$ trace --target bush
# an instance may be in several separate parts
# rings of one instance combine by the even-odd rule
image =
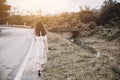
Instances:
[[[96,23],[94,22],[90,22],[89,25],[89,29],[95,29],[96,25]]]
[[[111,67],[112,70],[115,74],[115,80],[120,80],[120,67],[117,65],[115,65]]]
[[[81,22],[86,23],[94,22],[97,23],[99,15],[98,17],[98,15],[97,11],[93,10],[82,10],[80,13],[80,18]]]
[[[110,24],[105,24],[104,27],[107,28],[112,28],[113,26],[109,23]]]
[[[104,27],[107,28],[120,28],[120,20],[116,21],[112,20],[110,22],[105,24]]]
[[[108,40],[111,41],[116,39],[116,40],[120,39],[120,31],[118,31],[114,33],[109,36],[108,35]]]

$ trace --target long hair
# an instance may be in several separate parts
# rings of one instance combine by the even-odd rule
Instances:
[[[38,36],[45,36],[47,33],[42,23],[43,22],[38,22],[35,29],[35,35]]]

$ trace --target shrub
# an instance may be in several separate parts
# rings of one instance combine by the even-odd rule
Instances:
[[[118,31],[114,33],[109,36],[108,39],[110,41],[117,39],[120,39],[120,31]]]
[[[89,29],[95,29],[96,25],[96,23],[94,22],[90,22],[89,25]]]
[[[112,28],[113,26],[109,23],[108,25],[107,23],[103,26],[106,28]]]

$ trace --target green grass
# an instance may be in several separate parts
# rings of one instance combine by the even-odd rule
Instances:
[[[63,38],[59,35],[54,33],[48,33],[49,53],[47,54],[48,56],[48,61],[46,65],[45,66],[45,72],[42,73],[48,77],[45,77],[49,80],[115,80],[115,76],[113,71],[112,68],[114,61],[108,58],[107,56],[103,55],[99,58],[97,58],[96,59],[95,54],[92,54],[86,50],[84,50],[76,45]]]

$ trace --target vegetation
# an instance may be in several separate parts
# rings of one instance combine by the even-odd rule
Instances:
[[[0,0],[0,24],[5,24],[7,19],[8,19],[9,13],[8,11],[10,10],[10,5],[8,5],[6,4],[6,0]]]
[[[81,22],[86,23],[88,23],[93,22],[98,23],[99,13],[98,14],[97,10],[94,9],[92,10],[89,9],[91,8],[86,6],[84,11],[81,7],[81,12],[79,13],[79,17],[81,21]]]
[[[120,10],[120,3],[115,0],[107,0],[109,1],[105,1],[101,9],[101,13],[100,16],[101,22],[102,24],[111,23],[113,26],[114,24],[114,22],[118,22],[120,19],[120,14],[119,16]]]
[[[95,54],[83,49],[79,47],[67,40],[63,38],[59,35],[54,33],[48,33],[49,52],[48,57],[48,61],[45,67],[45,72],[44,70],[43,74],[46,75],[46,79],[51,80],[119,80],[119,70],[118,65],[116,69],[114,65],[116,65],[113,59],[110,59],[108,56],[104,55],[103,55],[99,58],[97,58]]]
[[[103,5],[102,4],[101,9],[95,10],[97,9],[90,9],[90,7],[86,6],[85,6],[84,10],[81,6],[79,12],[75,12],[69,13],[65,12],[58,15],[49,15],[43,16],[31,15],[27,16],[29,15],[24,16],[18,15],[12,15],[10,18],[9,23],[12,24],[23,24],[24,22],[28,25],[32,25],[38,20],[42,20],[44,24],[45,23],[47,28],[60,27],[81,27],[81,23],[83,23],[87,24],[91,22],[93,22],[98,25],[108,25],[108,27],[110,27],[109,25],[118,27],[120,26],[120,14],[119,16],[120,11],[119,6],[120,8],[120,3],[114,0],[109,0],[105,1]]]

